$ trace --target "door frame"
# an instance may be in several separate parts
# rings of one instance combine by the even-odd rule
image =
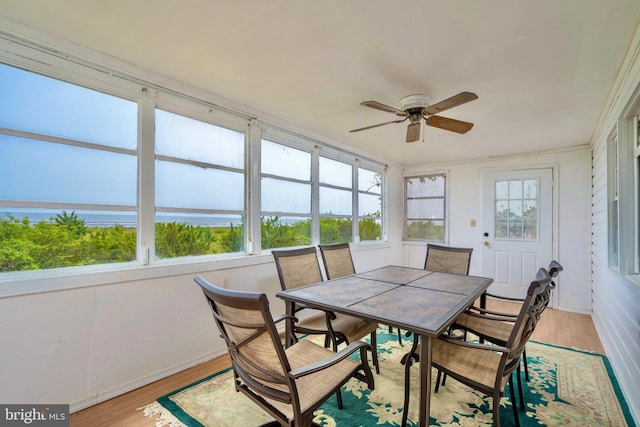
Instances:
[[[520,171],[532,169],[551,169],[552,177],[552,192],[551,196],[552,206],[552,226],[552,240],[551,244],[552,254],[552,259],[556,260],[559,252],[558,231],[559,216],[558,193],[559,184],[558,173],[559,164],[555,162],[551,163],[541,163],[521,164],[509,166],[491,167],[479,168],[480,178],[480,183],[479,216],[480,220],[479,225],[484,223],[484,214],[485,210],[484,203],[485,198],[484,189],[484,177],[486,173],[504,173],[512,171]],[[556,290],[552,291],[549,305],[555,309],[558,307],[559,293],[561,289],[559,277],[554,280],[558,286]],[[480,251],[481,255],[480,268],[482,269],[483,264],[482,259],[484,255],[484,251]],[[479,238],[481,242],[483,238],[482,230],[479,230]],[[483,270],[479,275],[483,275]]]

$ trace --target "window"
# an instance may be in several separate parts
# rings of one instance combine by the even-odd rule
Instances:
[[[319,156],[319,213],[320,243],[325,244],[351,242],[353,238],[353,166],[349,164]]]
[[[0,267],[0,271],[14,271],[130,261],[136,258],[137,206],[137,103],[5,65],[0,64],[0,183]]]
[[[633,119],[633,142],[633,150],[634,172],[635,177],[634,182],[634,194],[635,198],[634,203],[635,210],[634,233],[635,242],[634,247],[633,270],[631,272],[636,274],[640,273],[640,116],[635,116]]]
[[[426,175],[405,177],[405,186],[406,202],[405,211],[406,215],[405,228],[405,239],[410,240],[424,240],[440,242],[444,242],[446,233],[446,173],[441,173]]]
[[[301,138],[268,128],[266,132],[270,139],[261,139],[261,250],[267,250],[276,248],[350,242],[380,241],[384,239],[383,224],[383,168],[367,164],[365,168],[362,160],[335,149],[314,145],[305,150],[305,141]]]
[[[244,165],[245,157],[245,137],[243,133],[162,110],[156,108],[155,119],[155,148],[156,152],[155,181],[155,258],[168,258],[182,256],[238,252],[243,251],[245,211],[244,207],[245,181]]]
[[[20,45],[20,55],[13,54],[10,46],[0,50],[0,59],[20,66],[0,63],[0,257],[0,272],[13,279],[60,277],[58,272],[33,274],[28,271],[76,266],[73,274],[88,273],[93,284],[121,279],[100,273],[122,269],[118,266],[82,268],[91,265],[128,263],[127,269],[148,264],[188,264],[181,257],[255,254],[274,248],[338,242],[383,241],[384,166],[293,132],[263,124],[259,119],[220,107],[177,90],[144,83],[121,72],[56,51],[43,51]],[[159,268],[149,275],[162,274],[168,270]]]
[[[261,149],[261,162],[262,172],[261,195],[262,214],[261,227],[261,244],[263,250],[268,249],[311,244],[311,153],[267,140],[262,140]]]
[[[618,153],[618,139],[616,133],[608,140],[608,166],[607,168],[609,176],[608,195],[608,201],[609,207],[608,212],[609,240],[608,244],[609,248],[609,265],[614,268],[618,268],[619,235],[618,224],[619,184]]]
[[[360,241],[373,241],[382,239],[382,221],[383,217],[382,210],[382,189],[383,185],[381,173],[360,167],[358,170],[358,232]]]
[[[622,117],[618,122],[616,132],[608,141],[607,160],[608,178],[608,209],[609,237],[608,241],[609,265],[623,276],[637,275],[640,271],[640,161],[639,120],[638,116]]]

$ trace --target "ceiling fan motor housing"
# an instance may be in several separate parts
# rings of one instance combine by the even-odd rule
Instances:
[[[415,94],[406,96],[400,99],[399,104],[401,109],[410,113],[415,109],[419,111],[423,108],[429,107],[431,104],[431,99],[425,95],[419,94]]]

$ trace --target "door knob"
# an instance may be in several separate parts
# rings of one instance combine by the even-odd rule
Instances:
[[[482,244],[487,247],[489,246],[489,242],[488,241],[484,241]]]

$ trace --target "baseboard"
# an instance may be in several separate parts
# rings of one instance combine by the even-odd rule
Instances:
[[[118,396],[152,383],[158,380],[162,379],[216,358],[226,353],[226,348],[224,352],[211,353],[207,353],[185,362],[133,381],[122,385],[116,388],[102,392],[96,395],[70,404],[70,414],[106,401]]]

